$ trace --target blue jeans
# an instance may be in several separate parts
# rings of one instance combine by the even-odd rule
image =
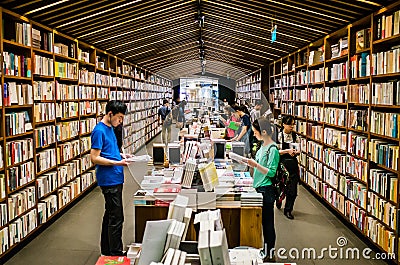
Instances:
[[[262,217],[262,221],[264,241],[264,249],[267,256],[272,256],[275,254],[270,251],[275,248],[276,236],[274,224],[274,203],[276,198],[275,187],[271,186],[263,186],[256,188],[257,193],[262,193],[263,197]]]

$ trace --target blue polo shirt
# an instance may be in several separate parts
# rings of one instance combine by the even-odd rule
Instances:
[[[92,131],[91,136],[91,149],[101,149],[100,156],[112,160],[119,161],[122,159],[119,150],[116,137],[112,126],[106,126],[103,122],[99,122]],[[124,183],[123,166],[110,166],[96,165],[96,175],[97,181],[99,186],[109,186],[118,185]]]

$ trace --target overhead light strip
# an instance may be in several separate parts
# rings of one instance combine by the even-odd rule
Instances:
[[[64,27],[69,25],[74,24],[80,21],[88,19],[92,17],[98,16],[102,14],[110,12],[117,9],[120,9],[126,6],[130,5],[135,4],[138,2],[143,1],[141,0],[137,0],[133,1],[130,1],[127,3],[120,5],[116,7],[110,8],[106,10],[81,18],[71,21],[67,23],[60,25],[55,27],[58,28]]]
[[[134,18],[120,23],[115,24],[111,26],[107,27],[94,31],[88,33],[80,36],[77,38],[83,38],[87,36],[93,35],[105,30],[108,30],[112,28],[119,27],[119,26],[127,24],[137,20],[141,20],[146,17],[151,16],[158,13],[164,13],[168,10],[173,9],[175,9],[180,6],[189,4],[188,3],[188,1],[185,1],[185,2],[178,4],[176,4],[170,7],[155,11],[156,12],[149,13],[143,16]],[[195,0],[189,0],[189,2],[193,2]]]
[[[163,42],[168,40],[177,38],[181,36],[183,36],[189,34],[193,32],[197,32],[197,29],[195,29],[193,30],[184,32],[184,33],[179,34],[170,36],[170,37],[164,39],[160,39],[160,40],[154,42],[148,43],[144,45],[130,49],[124,51],[119,53],[116,54],[118,55],[125,54],[125,53],[133,51],[144,48],[148,46],[155,45],[155,44]]]
[[[58,1],[54,3],[46,5],[36,9],[30,11],[25,13],[25,15],[28,15],[36,12],[39,11],[46,9],[53,6],[61,4],[65,2],[67,2],[70,0],[60,0],[62,1]]]
[[[179,17],[171,18],[173,19],[164,20],[154,24],[148,25],[147,26],[126,32],[103,39],[94,42],[94,44],[95,44],[111,40],[112,39],[117,38],[130,34],[134,33],[139,31],[139,32],[149,28],[152,28],[156,26],[160,25],[177,20],[190,15],[192,14],[188,14]],[[119,45],[118,45],[108,49],[113,49],[119,47]]]
[[[242,8],[238,8],[231,5],[229,6],[215,2],[212,3],[226,8],[235,10],[239,13],[247,13],[255,16],[262,17],[266,19],[275,20],[273,21],[278,22],[286,24],[293,26],[307,29],[313,31],[318,32],[324,34],[328,34],[327,32],[319,30],[309,27],[286,21],[281,19],[274,18],[270,16],[260,14],[253,12],[251,12],[247,10]],[[203,1],[210,2],[212,1],[205,0]]]

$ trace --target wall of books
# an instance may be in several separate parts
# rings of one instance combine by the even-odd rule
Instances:
[[[237,103],[241,104],[242,102],[247,100],[251,102],[252,106],[254,106],[256,100],[261,100],[262,91],[261,86],[261,69],[256,71],[237,80],[236,85],[236,92],[237,96],[236,97]]]
[[[382,251],[398,254],[399,238],[399,203],[398,194],[400,126],[400,59],[399,55],[400,31],[400,2],[390,6],[362,19],[275,62],[270,65],[270,98],[275,111],[279,114],[293,114],[296,118],[296,130],[301,139],[302,154],[299,159],[301,166],[301,177],[304,183],[330,205],[339,214]]]
[[[45,223],[57,216],[66,207],[94,185],[95,179],[94,167],[90,159],[90,134],[97,122],[104,115],[106,102],[110,99],[121,99],[129,105],[129,112],[126,116],[124,126],[124,142],[127,152],[134,153],[161,130],[155,114],[164,97],[172,98],[171,89],[172,82],[70,37],[6,10],[2,9],[2,26],[1,39],[3,60],[1,81],[3,89],[3,98],[0,102],[0,220],[0,258],[8,253],[35,232]]]

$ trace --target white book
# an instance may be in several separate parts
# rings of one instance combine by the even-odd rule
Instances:
[[[230,260],[229,255],[228,246],[225,229],[217,231],[210,231],[210,244],[209,246],[213,265],[228,265],[230,264]]]
[[[165,259],[163,260],[163,264],[166,265],[172,265],[172,261],[175,254],[175,249],[169,248],[167,251],[166,256],[165,254]]]
[[[179,263],[179,262],[181,255],[181,251],[178,249],[176,249],[172,260],[171,265],[178,265]]]
[[[166,241],[167,233],[172,222],[172,220],[161,220],[157,221],[147,221],[144,233],[143,240],[142,248],[139,260],[138,265],[145,265],[149,264],[153,261],[158,262],[162,259],[164,252],[164,248]]]
[[[193,208],[186,208],[185,213],[183,220],[183,221],[185,225],[184,234],[183,232],[182,240],[185,240],[186,238],[186,236],[190,222],[193,210],[191,209]]]
[[[198,245],[198,249],[200,260],[201,265],[213,265],[212,263],[211,254],[209,246],[210,240],[209,242],[210,232],[208,231],[201,231],[199,232]]]
[[[185,210],[188,204],[189,200],[189,198],[178,194],[175,199],[170,205],[168,213],[168,219],[174,219],[180,222],[182,222],[184,218],[185,212]]]
[[[170,248],[173,235],[177,221],[173,219],[167,231],[167,234],[164,249],[164,253],[166,253],[169,248]]]

